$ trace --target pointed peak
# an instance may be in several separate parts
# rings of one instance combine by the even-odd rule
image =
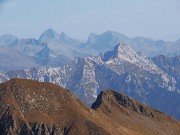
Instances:
[[[128,55],[131,55],[132,52],[134,54],[135,53],[131,47],[127,44],[123,43],[118,43],[114,48],[114,50],[103,53],[105,54],[100,54],[100,56],[102,60],[102,61],[106,62],[112,59],[119,58],[117,59],[122,59]]]
[[[123,58],[123,56],[126,57],[132,57],[137,55],[137,52],[134,50],[133,50],[131,46],[125,43],[120,43],[114,47],[114,51],[116,55],[116,57],[120,57]]]
[[[56,34],[56,31],[54,29],[50,28],[48,29],[44,32],[42,33],[52,34]]]
[[[58,34],[56,31],[51,28],[50,28],[46,30],[41,34],[40,38],[43,36],[49,37],[53,37]]]
[[[40,37],[39,38],[40,41],[44,41],[45,42],[49,40],[47,39],[58,39],[59,35],[56,31],[51,28],[48,29],[42,33]]]
[[[113,51],[109,51],[103,54],[102,56],[103,56],[102,60],[105,62],[112,59],[117,58],[124,59],[125,57],[125,59],[129,57],[130,56],[132,56],[136,54],[136,53],[128,44],[122,43],[118,43],[114,48],[114,49]]]
[[[115,46],[113,51],[109,51],[104,53],[104,54],[99,55],[99,59],[108,64],[118,64],[122,62],[127,62],[135,65],[139,67],[152,73],[160,73],[160,69],[148,58],[142,53],[134,51],[128,44],[122,43],[120,44],[119,42],[119,44]]]
[[[119,43],[114,47],[114,51],[122,52],[133,51],[134,53],[134,50],[130,47],[132,46],[127,45],[129,44],[123,43]]]

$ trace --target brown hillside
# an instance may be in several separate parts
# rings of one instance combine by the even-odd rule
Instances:
[[[180,122],[179,122],[173,118],[159,111],[149,107],[137,101],[132,98],[120,93],[110,90],[105,91],[101,92],[96,101],[92,106],[92,108],[98,111],[98,112],[106,114],[113,122],[117,122],[120,126],[124,126],[130,128],[128,129],[134,130],[137,134],[150,135],[180,135]]]
[[[80,101],[72,94],[67,90],[63,88],[53,84],[49,83],[42,83],[37,81],[18,79],[13,79],[4,83],[0,84],[0,135],[12,134],[15,135],[141,135],[156,134],[179,135],[180,131],[180,126],[179,122],[172,118],[158,111],[148,107],[140,103],[135,100],[124,95],[113,91],[107,91],[103,92],[98,96],[97,100],[93,105],[94,110],[90,108]]]
[[[56,135],[54,134],[61,135],[83,135],[94,134],[107,135],[111,133],[105,131],[104,127],[95,119],[91,113],[91,109],[89,108],[81,102],[73,95],[67,90],[58,86],[48,83],[41,83],[36,81],[28,80],[17,79],[13,79],[9,81],[0,85],[0,129],[1,135],[6,134],[27,134],[38,135],[42,134],[43,135],[47,134]]]

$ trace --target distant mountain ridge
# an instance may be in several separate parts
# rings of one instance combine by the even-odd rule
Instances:
[[[153,56],[163,55],[171,57],[180,55],[180,43],[178,39],[176,42],[169,42],[161,40],[152,40],[147,38],[141,37],[130,38],[122,34],[112,31],[107,31],[99,35],[91,33],[89,36],[87,41],[81,42],[68,36],[65,32],[59,33],[54,30],[50,28],[43,32],[38,39],[29,38],[27,39],[19,39],[18,37],[11,35],[4,35],[0,36],[0,49],[3,48],[15,49],[17,54],[22,53],[27,59],[29,56],[34,58],[33,62],[30,57],[29,61],[32,63],[31,67],[34,67],[34,65],[41,66],[49,66],[56,67],[64,65],[79,57],[97,56],[100,53],[107,51],[112,50],[116,44],[121,43],[126,43],[130,45],[135,51],[140,52],[144,54],[149,57],[155,57]],[[9,70],[24,69],[24,66],[19,65],[22,65],[21,61],[24,61],[23,58],[18,57],[13,59],[17,59],[16,65],[11,66],[11,64],[4,63],[0,58],[0,62],[3,65],[7,65],[7,68],[0,68],[0,72],[4,73]],[[9,58],[13,58],[9,51],[7,52]],[[5,61],[10,61],[6,57]],[[25,66],[27,68],[30,66]]]
[[[151,59],[140,53],[135,52],[129,45],[125,44],[119,44],[113,48],[114,50],[103,53],[96,57],[79,58],[64,66],[56,68],[48,67],[36,67],[23,70],[15,71],[10,71],[4,74],[0,75],[0,81],[3,82],[9,79],[14,78],[21,78],[37,80],[44,82],[51,82],[59,85],[71,90],[71,91],[83,101],[88,104],[92,104],[100,92],[105,89],[113,89],[119,92],[122,92],[144,103],[149,105],[154,108],[158,109],[180,120],[180,105],[178,104],[180,101],[180,93],[179,64],[179,58],[171,58],[175,60],[175,65],[167,61],[171,70],[167,70],[165,65],[158,64],[158,61],[166,62],[166,59],[161,59],[157,57]],[[171,69],[175,69],[172,73]]]
[[[77,51],[79,50],[75,48],[79,43],[78,41],[72,38],[68,37],[65,33],[61,33],[61,34],[57,33],[53,30],[52,29],[48,29],[42,34],[38,40],[36,39],[31,38],[27,39],[18,39],[17,37],[10,35],[4,35],[0,36],[0,48],[2,51],[4,47],[9,49],[6,49],[6,56],[8,57],[2,60],[0,58],[0,62],[4,65],[7,65],[7,68],[1,68],[0,66],[0,72],[5,72],[9,70],[9,69],[12,70],[28,68],[29,66],[24,65],[22,62],[20,61],[24,61],[24,57],[14,57],[12,58],[11,53],[9,50],[15,50],[15,54],[18,54],[25,55],[25,58],[32,57],[33,57],[33,61],[30,59],[25,61],[32,61],[30,65],[32,66],[30,67],[38,66],[49,66],[56,67],[61,66],[68,63],[76,58],[80,56],[86,56]],[[7,58],[10,58],[11,59],[16,59],[16,63],[13,64],[16,64],[12,66]],[[7,63],[2,62],[7,60]],[[21,66],[19,65],[23,65],[25,66]]]
[[[97,34],[90,34],[88,38],[88,41],[82,44],[81,45],[82,48],[90,49],[88,50],[93,52],[91,53],[98,54],[101,52],[104,52],[110,50],[112,50],[116,44],[121,43],[125,43],[129,44],[132,48],[138,52],[142,52],[144,54],[149,57],[154,57],[160,55],[171,56],[175,56],[180,55],[180,46],[178,40],[174,42],[165,41],[161,40],[155,40],[147,38],[142,37],[138,37],[130,38],[124,35],[117,32],[111,31],[107,31],[99,35]]]

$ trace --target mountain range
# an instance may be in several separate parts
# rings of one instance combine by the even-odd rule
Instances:
[[[0,84],[0,134],[3,135],[11,134],[16,135],[63,135],[133,135],[143,135],[141,134],[153,135],[165,134],[172,135],[180,135],[180,122],[169,116],[159,111],[149,107],[137,101],[132,98],[120,93],[110,90],[102,91],[99,95],[96,100],[93,104],[91,108],[87,106],[79,100],[68,90],[56,85],[49,83],[44,83],[36,81],[30,80],[17,79],[13,79],[6,82]]]
[[[68,89],[78,97],[82,101],[89,105],[93,103],[102,90],[107,89],[112,89],[126,94],[145,104],[157,109],[174,117],[180,120],[180,77],[179,79],[180,71],[180,56],[172,57],[161,56],[150,58],[145,56],[143,53],[137,52],[128,45],[123,43],[115,46],[113,50],[105,52],[100,54],[96,57],[87,57],[85,58],[81,57],[61,67],[54,68],[45,66],[41,67],[37,67],[29,68],[22,70],[13,70],[0,75],[0,82],[6,81],[12,78],[20,78],[37,80],[43,82],[51,82],[58,85],[62,86]]]
[[[88,38],[88,40],[84,43],[81,44],[81,47],[84,48],[88,49],[88,51],[93,50],[91,51],[95,53],[93,54],[99,54],[100,52],[104,52],[110,50],[112,50],[116,44],[121,43],[126,43],[130,45],[134,50],[138,52],[142,52],[144,54],[149,57],[154,57],[160,55],[171,56],[176,56],[180,55],[180,39],[174,42],[159,40],[155,40],[143,37],[137,37],[131,38],[119,33],[112,31],[107,31],[101,34],[100,35],[91,33]]]
[[[56,67],[61,66],[70,62],[70,61],[75,59],[76,57],[85,56],[78,52],[76,48],[75,48],[79,42],[69,37],[64,33],[59,34],[54,31],[55,30],[49,29],[42,33],[42,34],[39,39],[27,38],[29,39],[18,39],[17,37],[10,35],[2,35],[0,38],[0,51],[0,55],[2,59],[0,59],[1,64],[0,68],[0,72],[5,72],[9,70],[10,69],[24,69],[24,67],[28,68],[30,64],[31,67],[38,66],[49,66]],[[14,52],[13,56],[12,52]],[[16,59],[16,61],[13,60]],[[21,56],[23,57],[18,57]]]
[[[37,66],[47,66],[56,67],[64,65],[69,63],[79,57],[97,56],[100,53],[113,49],[116,44],[121,43],[126,43],[130,45],[135,51],[144,53],[147,56],[152,58],[159,55],[163,55],[171,57],[178,56],[180,55],[180,39],[174,42],[170,42],[159,40],[158,41],[142,37],[130,38],[122,34],[116,32],[110,31],[105,32],[101,34],[95,34],[91,33],[88,38],[88,40],[83,42],[70,37],[63,32],[59,33],[50,28],[42,33],[38,39],[31,38],[23,39],[19,39],[18,37],[11,35],[4,35],[0,36],[0,57],[1,55],[0,64],[1,62],[0,69],[1,74],[10,70],[22,69]]]

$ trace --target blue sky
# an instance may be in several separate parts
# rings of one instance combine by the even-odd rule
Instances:
[[[99,34],[108,30],[116,31],[131,37],[142,36],[157,39],[174,40],[180,37],[180,0],[113,0],[48,0],[33,0],[29,1],[25,0],[0,0],[0,35],[5,34],[12,34],[16,35],[21,38],[32,37],[38,38],[41,33],[48,28],[52,28],[59,32],[64,32],[73,37],[82,39],[86,39],[91,32]]]

